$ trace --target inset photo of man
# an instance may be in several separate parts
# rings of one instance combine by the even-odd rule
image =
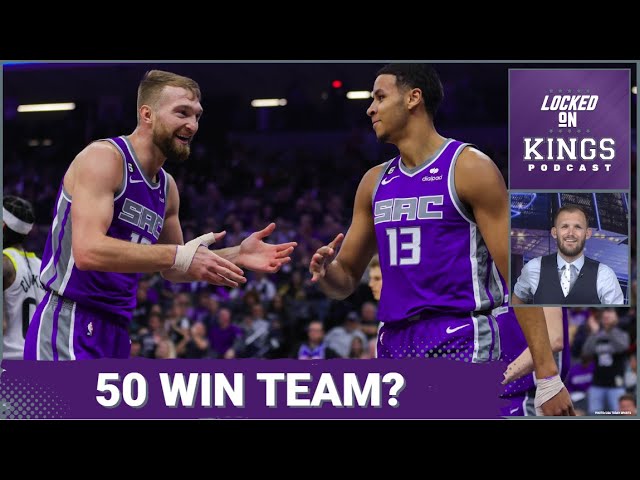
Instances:
[[[630,258],[629,211],[629,197],[627,192],[578,193],[566,192],[545,193],[523,192],[511,192],[511,304],[594,306],[599,305],[628,305],[628,293]]]

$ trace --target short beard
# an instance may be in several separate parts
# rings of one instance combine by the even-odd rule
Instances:
[[[573,250],[569,250],[562,246],[559,236],[556,240],[558,249],[562,254],[568,257],[574,257],[578,256],[583,252],[586,241],[586,238],[581,242],[579,242]]]
[[[185,145],[177,144],[173,136],[169,133],[165,131],[153,131],[153,141],[154,143],[168,159],[174,160],[180,162],[186,161],[190,155],[190,145]]]

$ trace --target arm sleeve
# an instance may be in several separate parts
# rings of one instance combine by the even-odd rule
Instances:
[[[538,287],[540,275],[541,261],[541,257],[536,257],[525,264],[517,281],[514,287],[514,294],[526,303],[530,303],[533,301],[533,297]]]
[[[619,305],[624,304],[624,296],[617,278],[614,271],[608,266],[601,263],[599,265],[597,277],[597,291],[599,299],[603,305]]]
[[[613,353],[622,353],[626,351],[629,347],[630,343],[630,339],[629,334],[618,328],[613,328],[608,334],[610,343],[613,349]]]

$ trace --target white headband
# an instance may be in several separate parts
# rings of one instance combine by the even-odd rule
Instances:
[[[8,211],[3,206],[3,220],[6,225],[12,230],[19,234],[26,235],[30,232],[33,226],[33,223],[28,223],[21,220],[16,217]]]

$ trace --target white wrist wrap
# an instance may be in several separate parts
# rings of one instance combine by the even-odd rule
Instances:
[[[188,242],[184,245],[177,246],[177,249],[174,264],[171,268],[172,270],[176,270],[182,273],[186,272],[189,268],[195,254],[200,245],[203,245],[207,247],[215,242],[214,234],[211,232],[200,236]]]
[[[541,406],[560,392],[564,386],[559,374],[551,377],[537,380],[537,385],[536,394],[534,400],[534,404],[537,416],[544,416]]]

